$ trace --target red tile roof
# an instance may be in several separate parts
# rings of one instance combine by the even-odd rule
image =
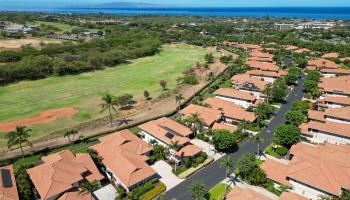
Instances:
[[[218,110],[222,109],[222,111],[224,114],[224,116],[229,118],[241,121],[244,120],[251,122],[255,121],[256,118],[253,112],[249,112],[245,110],[239,106],[231,102],[216,98],[209,98],[205,100],[204,103],[209,105],[210,107]]]
[[[340,66],[334,62],[326,59],[318,59],[314,60],[310,60],[308,61],[308,65],[315,66],[319,68],[340,68]]]
[[[337,108],[327,109],[325,112],[325,116],[328,117],[335,117],[339,119],[348,120],[350,121],[350,106],[346,106],[348,107]]]
[[[0,170],[9,170],[10,174],[11,181],[12,185],[11,187],[4,187],[3,183],[0,179],[0,200],[19,200],[18,191],[17,192],[17,187],[13,170],[13,166],[12,165],[8,165],[6,166],[0,167]]]
[[[156,175],[156,172],[145,162],[149,158],[144,154],[151,150],[147,143],[146,143],[127,130],[122,130],[124,131],[117,132],[111,135],[107,136],[109,138],[101,138],[100,141],[102,142],[91,147],[93,149],[97,151],[99,155],[103,158],[103,162],[106,167],[121,181],[124,186],[129,188],[139,183]]]
[[[310,200],[305,197],[299,195],[295,193],[289,192],[283,192],[280,197],[279,200]]]
[[[266,196],[248,188],[242,188],[238,186],[236,186],[226,195],[226,199],[229,200],[272,200]]]
[[[188,144],[178,150],[176,153],[176,155],[183,158],[186,157],[193,157],[197,155],[202,152],[202,149],[199,147],[195,145],[191,144]]]
[[[39,194],[42,199],[48,199],[65,192],[73,188],[73,184],[77,183],[85,179],[85,178],[90,181],[98,180],[102,180],[103,176],[99,173],[95,165],[89,155],[80,155],[74,156],[70,150],[65,150],[60,152],[59,152],[42,158],[43,164],[37,166],[29,169],[27,171],[35,187]],[[90,175],[86,176],[82,175],[88,171]]]
[[[337,53],[327,53],[323,55],[322,58],[339,58],[339,54]]]
[[[227,97],[231,98],[244,100],[255,101],[256,99],[257,98],[253,95],[249,93],[240,91],[232,88],[220,88],[213,93],[216,95],[218,95]]]
[[[341,77],[325,78],[321,78],[319,85],[320,88],[327,92],[334,92],[338,93],[349,94],[350,96],[350,76],[339,76]]]
[[[328,74],[341,74],[350,75],[350,70],[339,68],[335,69],[322,69],[321,70],[320,69],[321,73]]]
[[[258,88],[260,92],[263,92],[267,83],[268,82],[266,82],[260,78],[254,77],[252,77],[248,74],[239,74],[234,76],[230,79],[232,80],[234,85],[239,88],[248,84],[251,84]]]
[[[250,75],[255,76],[267,77],[276,78],[287,75],[288,73],[288,72],[281,70],[275,71],[277,72],[272,71],[268,71],[254,70],[250,70],[246,72],[246,73]]]
[[[186,136],[190,135],[192,132],[190,129],[168,118],[163,117],[157,120],[150,121],[140,125],[138,127],[150,134],[156,138],[169,145],[175,142],[177,142],[181,145],[185,144],[190,141],[189,140]],[[168,138],[167,135],[169,133],[173,135],[173,138]]]
[[[259,70],[268,71],[278,71],[280,68],[276,65],[271,63],[267,63],[255,61],[250,60],[249,62],[249,59],[246,63],[246,65],[247,65],[251,67]]]
[[[308,110],[308,117],[309,119],[318,121],[325,122],[325,112],[322,111]]]
[[[230,125],[222,123],[214,123],[213,128],[212,126],[212,130],[219,130],[221,129],[226,130],[232,132],[236,131],[238,127],[235,125]]]
[[[325,96],[324,100],[325,102],[329,102],[341,104],[345,105],[350,106],[350,97],[341,97],[329,96]]]
[[[350,158],[350,147],[343,145],[334,145],[330,144],[320,145],[313,145],[299,142],[298,144],[292,146],[290,152],[293,156],[291,161],[286,165],[270,159],[266,160],[261,166],[264,171],[267,171],[267,176],[272,179],[281,183],[284,183],[287,178],[303,183],[322,190],[340,197],[342,189],[350,189]]]
[[[302,131],[302,133],[308,135],[312,135],[309,132],[310,129],[318,130],[324,132],[331,133],[337,135],[348,137],[350,137],[350,131],[349,133],[350,128],[350,124],[346,124],[328,121],[327,121],[323,123],[322,122],[310,121],[310,122],[302,124],[300,127]]]
[[[191,115],[191,114],[198,113],[199,117],[202,119],[205,124],[205,125],[209,126],[213,124],[216,121],[221,118],[221,112],[216,109],[208,108],[206,107],[193,104],[190,104],[185,108],[180,111],[181,114],[185,115],[185,117],[187,117]]]

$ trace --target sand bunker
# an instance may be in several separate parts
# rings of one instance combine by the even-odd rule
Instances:
[[[72,116],[78,112],[79,110],[75,108],[71,107],[65,107],[67,108],[62,108],[49,110],[42,112],[35,116],[27,118],[6,122],[0,123],[0,131],[2,132],[6,132],[14,130],[17,126],[23,126],[39,124],[44,124],[52,122],[56,120],[61,117],[67,117]]]

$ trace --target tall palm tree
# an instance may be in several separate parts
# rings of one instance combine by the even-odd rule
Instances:
[[[208,71],[210,67],[207,63],[205,65],[204,63],[204,68],[206,73],[206,77],[208,80]]]
[[[182,94],[177,95],[175,97],[176,101],[178,104],[177,110],[180,110],[182,100],[184,100],[184,98]]]
[[[179,141],[171,141],[171,144],[168,145],[170,149],[174,151],[173,154],[174,154],[174,158],[175,158],[174,160],[175,172],[177,169],[177,161],[175,157],[176,151],[182,146],[179,144]]]
[[[227,180],[230,174],[233,170],[233,166],[231,157],[227,155],[227,156],[224,157],[220,162],[220,167],[225,169],[225,172],[226,178]],[[226,183],[225,186],[225,191],[224,196],[226,197],[227,190],[228,188]]]
[[[77,136],[78,132],[76,129],[69,129],[71,130],[67,130],[64,135],[64,137],[67,137],[69,141],[70,143],[71,141],[71,137],[70,139],[71,135],[73,137],[73,141],[76,134]]]
[[[102,97],[103,103],[100,104],[101,110],[100,112],[105,112],[107,110],[109,111],[110,121],[111,128],[113,126],[112,122],[113,122],[112,110],[113,111],[116,113],[117,113],[117,111],[115,107],[116,105],[116,100],[114,96],[109,93],[107,93]]]
[[[258,151],[257,152],[259,157],[261,155],[260,144],[261,143],[265,142],[264,141],[264,138],[259,135],[257,135],[252,138],[253,140],[253,142],[257,143],[257,149]]]
[[[187,117],[186,121],[191,125],[192,130],[195,135],[196,135],[198,130],[199,130],[203,127],[204,123],[200,117],[201,116],[197,113],[191,113],[191,115]]]
[[[30,146],[32,146],[32,144],[28,139],[30,136],[31,129],[28,129],[24,126],[17,126],[15,131],[12,131],[7,134],[8,143],[7,141],[8,148],[10,148],[14,146],[19,145],[22,154],[22,158],[24,158],[23,145],[25,143]]]

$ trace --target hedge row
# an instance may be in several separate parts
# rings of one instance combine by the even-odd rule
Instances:
[[[151,190],[147,192],[140,196],[140,200],[152,200],[156,197],[163,193],[166,189],[166,185],[165,184],[160,182],[160,183]]]

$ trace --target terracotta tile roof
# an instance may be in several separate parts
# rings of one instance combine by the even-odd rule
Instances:
[[[236,44],[235,46],[239,48],[246,49],[246,50],[249,49],[254,49],[258,50],[261,49],[261,46],[256,44]]]
[[[254,70],[250,70],[246,72],[247,74],[256,76],[267,77],[277,78],[283,76],[287,75],[288,73],[288,72],[281,70],[275,71],[277,72],[269,71]]]
[[[279,200],[308,200],[308,199],[302,196],[295,193],[289,192],[283,192],[279,198]]]
[[[325,78],[321,78],[321,80],[319,84],[319,87],[323,89],[324,91],[329,92],[335,92],[339,93],[350,94],[350,76],[339,76],[341,77]]]
[[[322,58],[339,58],[339,54],[337,53],[327,53],[323,55],[322,54]]]
[[[309,122],[304,124],[300,127],[303,133],[306,134],[310,135],[312,134],[308,133],[310,129],[318,130],[320,131],[334,134],[347,137],[350,137],[350,131],[349,133],[350,128],[350,124],[346,124],[328,121],[327,121],[323,123],[321,122],[311,121]],[[308,132],[303,132],[306,131]]]
[[[350,147],[343,145],[334,145],[330,144],[320,145],[312,145],[304,143],[299,143],[291,147],[290,153],[294,156],[290,164],[290,168],[288,171],[287,176],[291,178],[338,196],[340,196],[342,189],[350,189],[350,158]]]
[[[256,118],[253,112],[249,112],[245,110],[239,106],[231,102],[216,98],[209,98],[205,100],[204,103],[208,104],[210,107],[218,110],[222,109],[222,111],[224,114],[224,116],[229,118],[241,121],[244,120],[251,122],[255,121]]]
[[[317,67],[315,66],[307,66],[306,69],[312,71],[316,71],[317,69]]]
[[[215,95],[219,95],[231,98],[244,100],[255,101],[256,99],[257,98],[253,95],[249,93],[240,91],[232,88],[220,88],[214,92]]]
[[[299,47],[291,45],[287,45],[283,47],[287,50],[295,50],[299,49]]]
[[[121,181],[124,186],[129,188],[142,181],[152,177],[157,173],[145,162],[148,158],[144,153],[151,150],[145,142],[135,136],[134,134],[127,130],[123,130],[123,131],[115,133],[113,135],[114,140],[111,140],[111,137],[106,140],[100,139],[101,143],[95,145],[90,148],[97,151],[99,155],[103,158],[103,162],[106,167]]]
[[[327,121],[325,119],[325,112],[313,110],[308,110],[308,117],[309,119],[323,122]]]
[[[128,130],[121,130],[123,131],[116,132],[112,134],[99,138],[100,142],[104,144],[112,143],[116,145],[117,146],[121,146],[121,147],[137,153],[137,154],[142,155],[147,153],[151,151],[152,149],[148,144],[139,138],[131,132]]]
[[[350,120],[350,106],[346,106],[348,107],[336,108],[328,109],[325,111],[325,115],[326,117],[330,116],[331,117],[335,117],[341,119]]]
[[[308,123],[302,123],[299,127],[301,131],[302,134],[306,136],[311,137],[313,136],[313,134],[309,132],[309,128]]]
[[[191,130],[184,126],[176,122],[164,117],[160,119],[152,121],[139,125],[138,127],[165,143],[169,145],[176,141],[181,145],[185,144],[185,143],[189,142],[189,138],[185,137],[192,133]],[[168,133],[169,134],[173,137],[171,138],[167,137]]]
[[[308,61],[308,65],[315,66],[319,68],[331,68],[335,69],[336,68],[340,68],[340,66],[334,62],[326,59],[317,59],[315,60],[310,60]]]
[[[265,62],[273,62],[273,59],[272,58],[268,58],[256,57],[249,57],[248,60],[250,61]]]
[[[193,157],[197,155],[202,152],[202,148],[198,147],[198,146],[191,144],[187,144],[176,152],[176,155],[180,157]]]
[[[77,190],[71,190],[66,192],[56,200],[93,200],[93,198],[91,194],[90,193],[86,194],[81,194],[79,190],[75,189]]]
[[[322,69],[321,70],[320,69],[321,73],[328,74],[343,74],[350,75],[350,70],[339,68],[335,69]]]
[[[272,200],[266,196],[248,188],[242,188],[238,186],[236,186],[227,194],[226,199],[229,200]]]
[[[308,52],[312,51],[306,48],[300,48],[302,49],[298,49],[293,52],[298,53],[300,53]]]
[[[329,96],[325,96],[324,100],[326,103],[329,102],[335,103],[342,104],[350,106],[350,97],[341,97]]]
[[[300,142],[297,144],[292,146],[290,152],[293,156],[291,161],[286,165],[285,165],[273,160],[266,160],[262,165],[262,169],[267,172],[268,177],[281,183],[282,183],[286,180],[280,180],[283,176],[287,179],[292,179],[338,196],[341,194],[342,188],[346,189],[350,188],[350,159],[348,159],[350,155],[350,147],[343,145],[334,145],[330,144],[320,145],[313,145]]]
[[[185,117],[187,117],[191,115],[193,113],[198,113],[200,118],[201,118],[206,125],[209,126],[219,119],[221,118],[221,112],[215,109],[205,107],[193,104],[190,104],[185,108],[180,111],[181,114],[185,115]]]
[[[251,53],[250,51],[250,55],[249,53],[250,57],[252,57],[265,58],[271,60],[272,60],[272,59],[274,55],[268,53],[264,53],[260,51],[252,51]]]
[[[292,186],[286,178],[288,169],[289,169],[289,165],[270,159],[266,159],[261,165],[261,169],[265,172],[268,178],[278,183],[283,184],[288,186]]]
[[[247,65],[253,68],[265,71],[278,71],[280,68],[276,65],[271,63],[267,63],[255,61],[250,60],[251,61],[247,60],[249,61],[246,61],[246,65]]]
[[[73,184],[83,180],[85,177],[82,175],[88,171],[90,175],[86,177],[90,181],[103,179],[103,176],[97,171],[91,158],[88,158],[82,155],[78,156],[79,158],[75,157],[70,150],[65,150],[42,158],[43,164],[37,166],[27,170],[28,173],[33,183],[39,194],[42,199],[47,199],[53,197],[66,191],[73,188]]]
[[[239,88],[244,87],[248,85],[252,85],[252,87],[256,87],[260,92],[264,91],[265,87],[265,85],[268,83],[266,82],[260,78],[254,77],[252,77],[248,74],[239,74],[234,76],[230,79],[232,80],[234,85]]]
[[[0,180],[0,200],[19,200],[18,191],[17,192],[17,187],[13,170],[13,166],[12,165],[8,165],[6,166],[0,167],[0,170],[9,170],[11,179],[12,186],[10,187],[4,187],[3,182]],[[1,173],[0,175],[0,179],[1,179]]]
[[[90,174],[84,177],[84,178],[90,182],[92,182],[95,180],[101,180],[104,178],[100,173],[94,162],[90,156],[89,154],[79,153],[80,154],[76,154],[76,160],[84,165],[90,173]]]
[[[221,129],[226,130],[232,132],[236,131],[238,127],[235,125],[230,125],[222,123],[214,123],[213,128],[212,126],[212,130],[217,130]]]

